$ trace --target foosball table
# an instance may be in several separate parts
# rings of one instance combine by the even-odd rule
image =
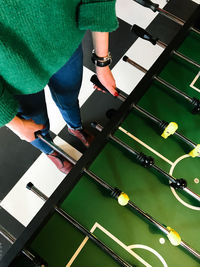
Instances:
[[[38,188],[30,182],[27,186],[27,190],[44,201],[44,205],[17,240],[1,226],[0,233],[13,244],[1,261],[0,266],[13,266],[17,267],[46,266],[52,267],[71,266],[134,266],[197,267],[200,263],[200,222],[200,176],[199,172],[200,160],[200,140],[199,136],[200,114],[200,31],[193,26],[200,18],[200,5],[187,21],[183,21],[151,4],[151,8],[161,12],[181,25],[180,29],[168,46],[136,25],[131,28],[139,37],[165,48],[162,54],[148,71],[125,55],[123,60],[133,68],[137,68],[146,74],[128,97],[119,89],[116,98],[122,102],[118,110],[110,110],[104,115],[109,117],[109,122],[103,127],[98,121],[91,123],[98,133],[92,145],[77,162],[58,147],[52,143],[48,144],[69,159],[75,166],[49,198]],[[90,80],[106,91],[94,75]],[[137,1],[144,5],[150,1]],[[48,142],[39,133],[38,137]]]

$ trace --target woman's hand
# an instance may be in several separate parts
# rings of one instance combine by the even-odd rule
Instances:
[[[43,129],[44,127],[44,125],[40,124],[36,124],[32,119],[26,120],[20,118],[16,116],[14,119],[7,124],[5,125],[10,129],[14,132],[14,133],[20,137],[20,139],[24,140],[28,142],[33,142],[31,141],[35,140],[35,132],[36,132]]]
[[[117,96],[118,94],[116,90],[116,85],[115,80],[109,67],[109,66],[104,67],[100,67],[96,66],[96,73],[99,80],[102,84],[103,86],[107,88],[107,89],[112,95]],[[106,92],[104,91],[95,85],[94,84],[94,88],[100,91]]]

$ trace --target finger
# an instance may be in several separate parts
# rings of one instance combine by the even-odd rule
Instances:
[[[103,93],[107,93],[107,92],[98,87],[97,86],[97,90]]]
[[[107,87],[107,88],[112,95],[114,96],[118,96],[118,91],[117,93],[116,87],[111,86]]]
[[[95,84],[93,88],[94,88],[94,89],[105,93],[106,92],[97,86]]]

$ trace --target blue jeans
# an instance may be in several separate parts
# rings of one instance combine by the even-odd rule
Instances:
[[[50,79],[48,84],[51,92],[52,97],[68,126],[69,127],[75,129],[82,129],[82,127],[78,97],[82,81],[83,65],[83,57],[82,46],[80,45],[78,49],[74,53],[64,66],[53,75]],[[44,89],[38,93],[26,95],[16,95],[15,97],[19,103],[18,116],[24,119],[32,119],[38,124],[42,124],[46,127],[41,131],[42,135],[51,140],[49,133],[49,122],[45,100]],[[32,145],[39,149],[46,154],[50,154],[52,151],[52,149],[38,138],[31,142]]]

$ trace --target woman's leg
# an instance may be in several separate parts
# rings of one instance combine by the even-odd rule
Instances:
[[[93,136],[89,135],[82,127],[78,97],[82,81],[83,67],[83,55],[82,48],[81,44],[74,53],[68,62],[57,72],[51,77],[48,84],[53,98],[61,113],[68,126],[68,132],[76,137],[87,147],[89,146],[93,139]]]
[[[79,93],[82,81],[83,65],[83,56],[81,44],[78,49],[74,53],[72,56],[62,68],[51,77],[48,84],[52,95],[52,97],[59,109],[61,113],[69,128],[78,130],[82,129],[82,128],[78,98]]]
[[[49,139],[49,141],[53,141],[52,140],[49,134],[49,120],[48,118],[46,105],[44,91],[43,89],[41,92],[35,94],[25,95],[20,95],[16,96],[17,101],[18,99],[19,105],[20,107],[18,112],[18,116],[24,119],[31,119],[35,121],[35,123],[39,124],[43,124],[45,127],[41,130],[41,134],[47,139]],[[39,149],[46,154],[47,154],[48,158],[54,163],[59,170],[66,174],[68,174],[71,169],[73,166],[70,162],[60,155],[45,143],[38,138],[33,141],[30,143],[34,146]]]

